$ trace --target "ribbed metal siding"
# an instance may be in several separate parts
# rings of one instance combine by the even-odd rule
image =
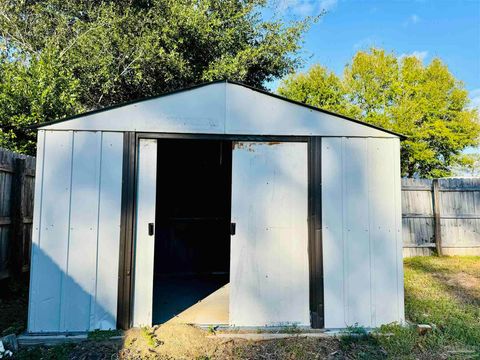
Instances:
[[[404,317],[401,223],[400,188],[400,160],[398,139],[352,138],[322,138],[322,218],[325,313],[325,328],[342,328],[356,324],[367,327],[375,327],[392,322],[402,322]]]
[[[28,332],[65,332],[115,328],[116,320],[121,197],[122,173],[123,133],[105,132],[39,131],[38,138],[37,163],[32,251],[32,260]]]

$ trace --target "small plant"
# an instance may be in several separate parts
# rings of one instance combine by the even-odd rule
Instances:
[[[208,331],[209,333],[215,335],[216,333],[217,328],[218,330],[218,326],[214,325],[209,325],[208,327]]]
[[[301,331],[297,324],[288,324],[280,329],[281,334],[282,333],[293,334],[300,333]]]
[[[343,330],[341,334],[344,336],[366,336],[368,335],[368,331],[363,327],[358,325],[358,323],[356,323],[352,326],[348,326],[345,330]]]
[[[153,348],[163,344],[159,339],[157,339],[154,333],[152,328],[146,327],[142,327],[141,330],[141,335],[146,341],[148,346]]]

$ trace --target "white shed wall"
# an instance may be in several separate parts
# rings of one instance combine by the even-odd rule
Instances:
[[[326,136],[381,137],[395,137],[395,135],[336,116],[300,105],[241,86],[227,83],[226,94],[226,111],[225,134],[262,135]]]
[[[208,86],[204,86],[185,91],[176,92],[172,94],[164,96],[113,108],[106,111],[97,112],[66,121],[46,126],[46,129],[67,130],[137,131],[146,132],[223,134],[225,125],[225,83],[214,83]]]
[[[387,323],[404,321],[403,283],[400,188],[400,168],[399,139],[351,138],[322,138],[322,206],[325,328],[342,328],[356,324],[367,327],[376,327]]]
[[[61,332],[116,328],[118,270],[123,150],[123,134],[106,132],[40,131],[38,135],[34,217],[33,222],[31,283],[30,290],[28,332]]]
[[[207,85],[147,100],[81,116],[73,119],[45,126],[44,129],[58,130],[127,131],[177,133],[251,135],[342,136],[396,138],[396,135],[327,113],[290,102],[240,85],[229,83],[213,83]]]

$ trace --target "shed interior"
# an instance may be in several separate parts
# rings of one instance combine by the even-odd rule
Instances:
[[[156,205],[155,248],[153,300],[153,324],[160,324],[173,319],[180,319],[188,323],[228,323],[228,289],[230,261],[232,141],[214,140],[158,139]]]

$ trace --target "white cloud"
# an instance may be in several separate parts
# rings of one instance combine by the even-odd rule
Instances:
[[[428,51],[414,51],[411,53],[403,53],[398,57],[400,60],[408,56],[413,56],[417,58],[419,60],[423,62],[428,55]]]
[[[417,14],[412,14],[406,19],[403,24],[404,26],[413,25],[418,23],[422,20],[421,19]]]
[[[277,8],[282,14],[287,12],[302,16],[314,16],[319,14],[324,11],[333,10],[336,6],[339,0],[278,0]]]
[[[338,0],[322,0],[320,3],[320,9],[323,10],[327,11],[331,10],[335,8],[338,2]]]
[[[470,106],[472,108],[476,108],[480,116],[480,88],[479,88],[472,90],[470,93],[470,101],[471,99]]]
[[[377,40],[375,36],[370,36],[361,39],[354,44],[353,47],[354,50],[365,49],[372,48],[370,47],[375,47],[375,44],[379,42]]]

